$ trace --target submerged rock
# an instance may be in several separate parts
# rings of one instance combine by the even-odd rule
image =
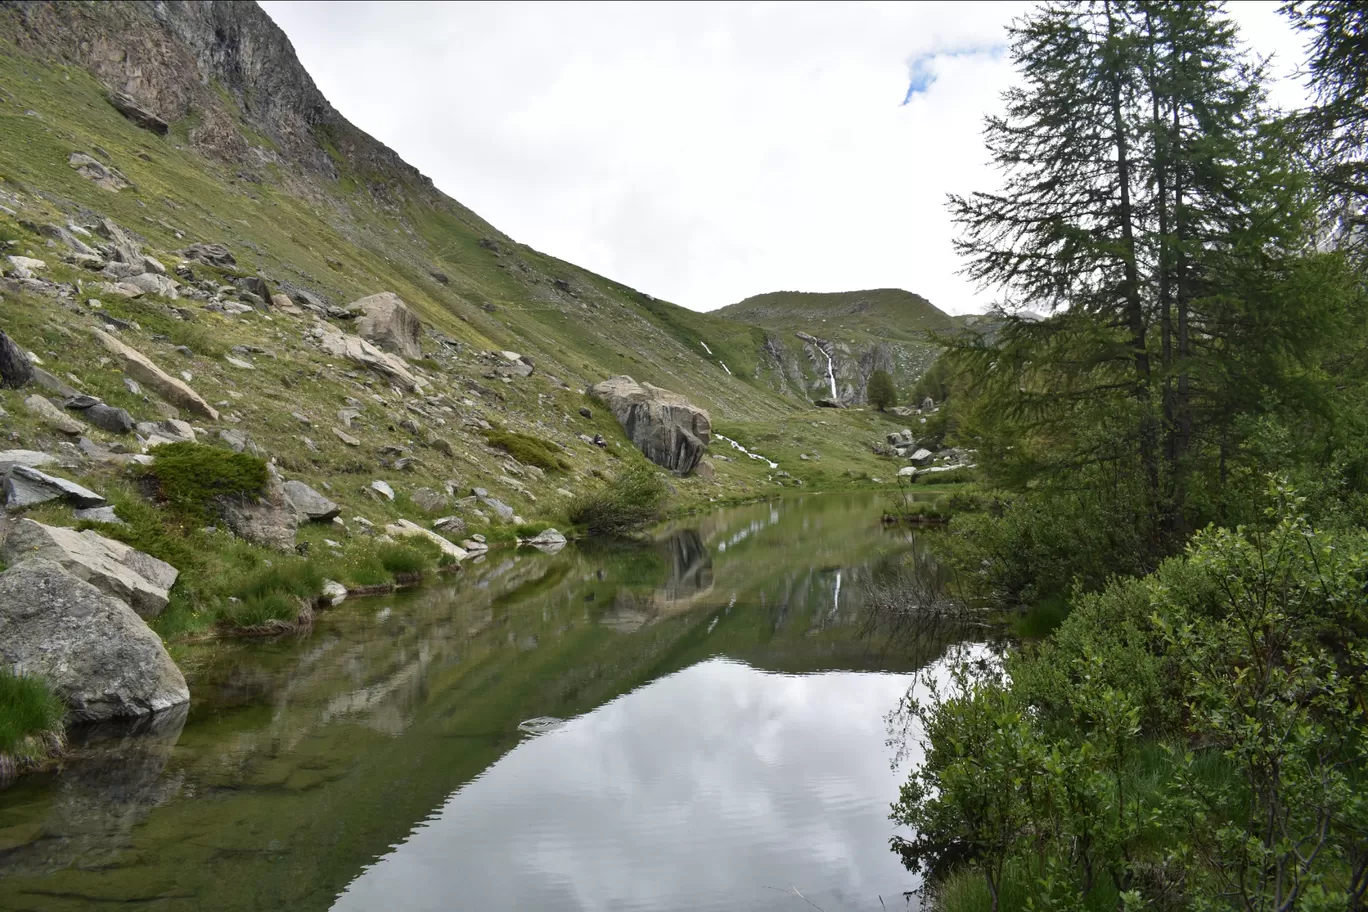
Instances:
[[[592,387],[590,392],[605,402],[634,444],[654,463],[682,475],[688,474],[698,465],[711,438],[711,424],[708,412],[691,404],[682,396],[646,383],[640,384],[628,376],[622,375],[608,379]]]
[[[57,562],[37,557],[24,560],[0,574],[0,664],[21,667],[48,680],[67,705],[73,722],[146,715],[189,701],[189,690],[179,669],[167,653],[163,643],[130,606],[71,574]]]

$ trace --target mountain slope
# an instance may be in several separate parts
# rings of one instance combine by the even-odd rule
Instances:
[[[955,320],[920,296],[900,289],[875,289],[834,293],[778,292],[757,295],[713,312],[725,318],[766,328],[774,358],[785,363],[784,375],[813,398],[834,396],[846,403],[863,403],[867,379],[876,368],[892,372],[900,390],[907,391],[933,362],[938,350],[928,340],[928,333],[951,330]]]

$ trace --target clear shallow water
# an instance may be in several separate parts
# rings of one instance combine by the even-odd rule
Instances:
[[[721,511],[665,527],[649,545],[498,554],[437,585],[386,599],[352,600],[321,618],[310,637],[273,643],[215,644],[179,653],[192,685],[192,707],[143,728],[78,733],[73,761],[59,773],[30,777],[0,794],[0,909],[327,909],[756,910],[811,909],[793,890],[825,910],[905,908],[902,892],[916,885],[886,846],[893,831],[886,814],[906,769],[891,769],[885,718],[921,668],[935,667],[948,645],[934,640],[892,650],[864,623],[859,585],[879,559],[919,547],[907,534],[881,530],[872,498],[811,496]],[[568,721],[539,734],[520,731],[519,723],[543,715]]]

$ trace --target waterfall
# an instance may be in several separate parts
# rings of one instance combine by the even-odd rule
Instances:
[[[828,361],[828,376],[830,385],[832,401],[838,401],[839,399],[834,373],[832,356],[823,349],[820,349],[826,357]]]

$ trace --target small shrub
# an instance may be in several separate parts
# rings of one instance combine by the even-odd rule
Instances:
[[[505,452],[521,463],[538,467],[547,471],[555,471],[569,468],[569,464],[564,458],[559,447],[551,443],[532,436],[496,427],[482,432],[489,445]]]
[[[154,460],[147,473],[155,480],[159,497],[188,517],[208,522],[214,514],[215,500],[226,497],[244,497],[259,495],[266,487],[268,475],[265,461],[252,455],[234,453],[228,450],[189,442],[179,442],[156,447],[153,451]]]
[[[65,714],[65,705],[42,678],[17,674],[9,669],[0,667],[0,754],[23,755],[30,749],[30,738],[60,730]]]
[[[658,519],[668,492],[665,482],[654,470],[645,466],[638,466],[621,474],[609,484],[578,496],[572,501],[567,514],[572,523],[583,528],[591,535],[617,536],[634,532]]]

